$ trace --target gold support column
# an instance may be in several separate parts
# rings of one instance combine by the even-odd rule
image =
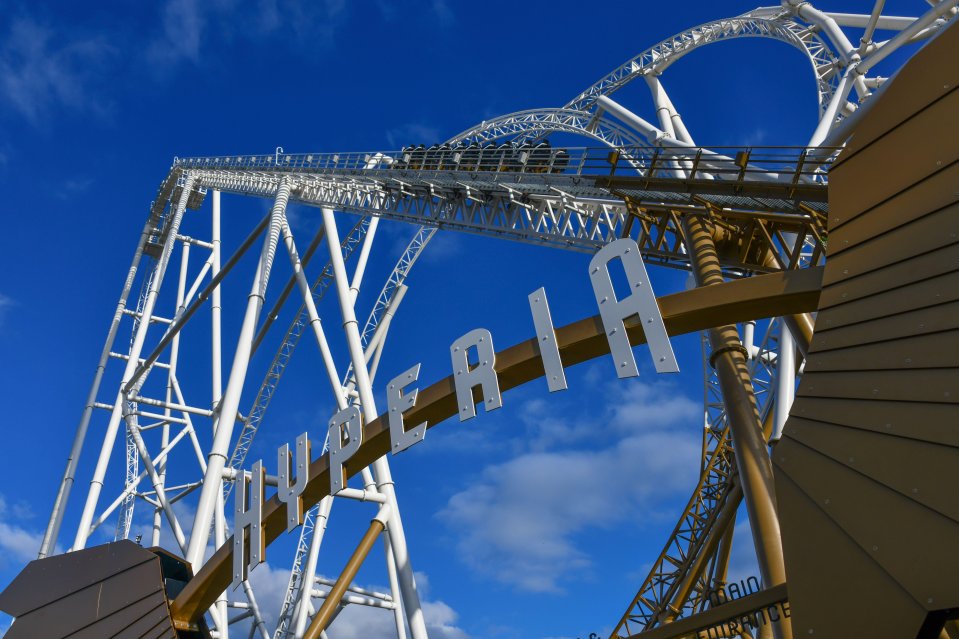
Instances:
[[[708,333],[712,351],[710,362],[716,371],[731,430],[740,482],[742,486],[763,583],[766,588],[783,583],[786,579],[781,538],[776,506],[771,462],[767,451],[745,355],[738,331],[733,324],[710,329]],[[682,223],[688,250],[698,287],[722,284],[723,278],[713,233],[701,215],[684,215]],[[791,639],[791,631],[787,624],[781,624],[776,634],[784,639]]]
[[[385,515],[382,522],[379,515],[371,521],[370,526],[338,578],[303,636],[306,639],[318,639],[329,624],[347,589],[355,577],[360,567],[380,534],[385,530]],[[309,596],[305,592],[303,596]]]

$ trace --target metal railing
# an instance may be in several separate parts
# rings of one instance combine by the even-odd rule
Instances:
[[[174,162],[174,168],[211,170],[324,173],[355,172],[425,172],[508,173],[611,176],[624,174],[654,177],[682,177],[688,180],[761,181],[804,183],[824,183],[829,166],[839,149],[822,147],[811,149],[800,147],[624,147],[613,149],[606,147],[551,147],[539,145],[451,146],[444,145],[433,148],[417,148],[388,152],[368,152],[248,155],[178,158]]]

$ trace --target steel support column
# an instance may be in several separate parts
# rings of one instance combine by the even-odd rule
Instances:
[[[321,501],[314,522],[314,527],[307,559],[307,563],[301,574],[300,593],[296,601],[292,620],[288,627],[293,629],[293,637],[298,638],[302,637],[307,627],[312,588],[314,581],[320,549],[326,529],[333,501],[332,496],[326,496]]]
[[[769,457],[746,361],[746,354],[735,325],[726,325],[710,329],[708,333],[712,349],[711,363],[716,370],[731,429],[739,478],[742,486],[761,575],[766,588],[786,582],[781,536],[776,505],[771,461]],[[723,284],[723,278],[713,232],[703,216],[689,215],[683,217],[682,224],[696,282],[701,287]],[[791,638],[791,629],[783,623],[777,634],[782,639]]]
[[[152,225],[149,219],[145,224],[132,260],[97,367],[91,387],[77,429],[50,519],[39,550],[38,558],[43,558],[50,554],[54,549],[72,486],[74,482],[77,467],[96,400],[110,353],[112,349],[141,258],[147,241],[151,234]]]
[[[343,318],[343,326],[350,354],[364,421],[369,424],[378,418],[377,411],[358,327],[344,261],[339,249],[339,237],[333,210],[323,207],[322,213],[332,264],[334,268],[334,279]],[[390,508],[388,530],[398,572],[403,602],[413,639],[427,639],[426,627],[415,583],[389,465],[384,455],[372,463],[378,490],[386,496]]]
[[[218,283],[211,292],[211,409],[216,411],[222,397],[222,321],[221,290]],[[221,270],[221,192],[215,189],[212,193],[211,235],[212,250],[211,261],[211,279],[217,279]],[[222,479],[219,483],[220,489],[215,507],[214,520],[214,544],[217,549],[226,541],[226,523],[222,490]],[[218,629],[220,633],[219,639],[229,639],[228,606],[228,598],[225,591],[217,600],[216,609],[222,624]]]
[[[195,180],[193,176],[188,174],[185,178],[180,197],[170,220],[162,250],[150,282],[139,325],[129,352],[129,358],[122,378],[124,386],[132,379],[136,370],[150,324],[159,291],[187,205]],[[91,482],[73,546],[74,551],[85,547],[92,522],[121,420],[124,399],[122,386],[116,397],[104,437],[96,467]]]
[[[685,577],[678,587],[669,607],[669,611],[664,623],[671,622],[676,618],[691,595],[695,586],[707,568],[709,562],[727,533],[731,528],[731,523],[735,520],[735,515],[742,498],[742,489],[740,484],[737,480],[730,491],[702,548],[688,568]]]
[[[222,473],[226,463],[233,429],[237,416],[243,386],[250,358],[255,331],[264,302],[265,295],[282,226],[283,216],[289,198],[291,185],[285,178],[278,186],[274,205],[270,216],[269,229],[265,238],[243,321],[228,383],[218,410],[214,440],[208,458],[206,471],[186,557],[196,571],[202,564],[209,536],[218,494],[222,495]]]

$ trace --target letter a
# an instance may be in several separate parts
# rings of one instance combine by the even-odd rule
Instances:
[[[606,245],[595,254],[589,265],[589,274],[618,377],[622,378],[638,376],[639,374],[626,331],[624,320],[638,315],[641,328],[645,334],[657,373],[679,372],[679,368],[671,346],[655,296],[636,242],[628,238],[623,238]],[[617,257],[621,260],[631,292],[621,300],[616,298],[609,272],[609,263]]]

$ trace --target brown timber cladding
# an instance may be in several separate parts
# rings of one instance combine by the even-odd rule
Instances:
[[[959,606],[959,402],[959,62],[959,25],[953,24],[915,55],[881,95],[830,172],[828,253],[819,310],[805,372],[783,436],[773,456],[795,637],[837,638],[864,637],[891,638],[938,637],[944,620]]]
[[[129,541],[114,543],[33,561],[23,570],[0,596],[0,608],[17,618],[5,636],[9,639],[54,639],[60,637],[75,639],[103,639],[113,637],[127,639],[175,639],[176,635],[169,612],[159,557]]]

